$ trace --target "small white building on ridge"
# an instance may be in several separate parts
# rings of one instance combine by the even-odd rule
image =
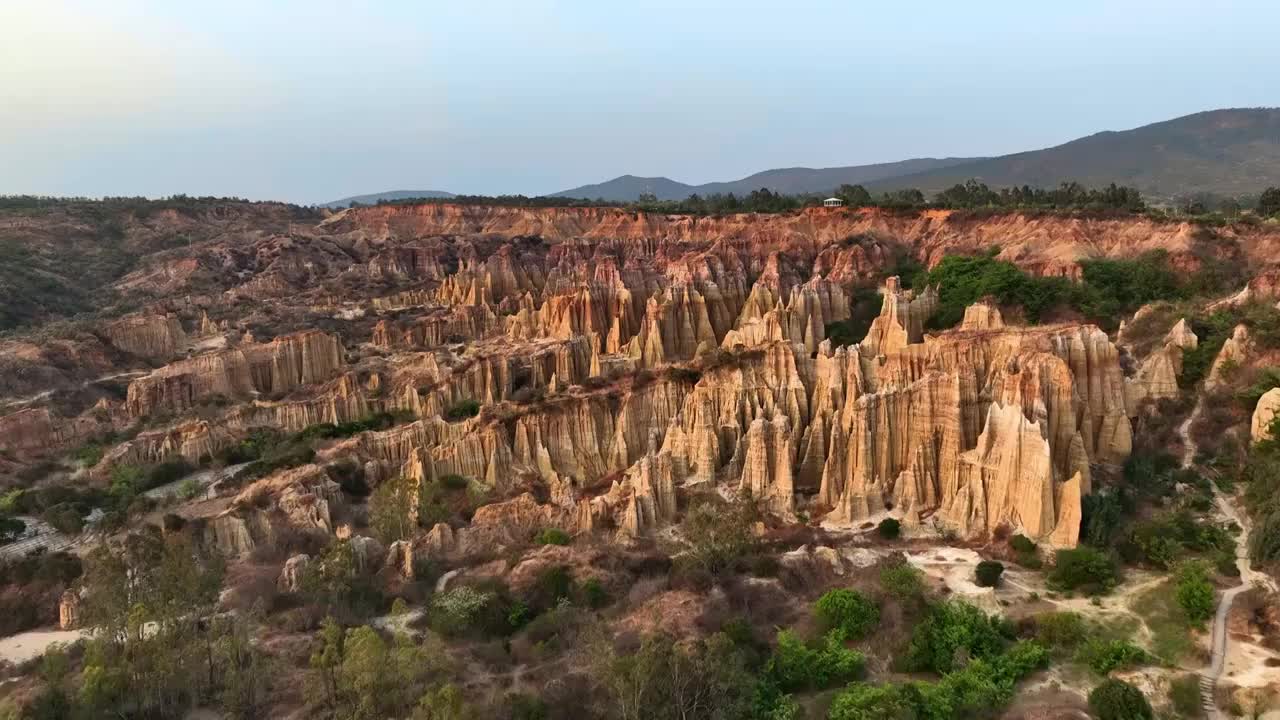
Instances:
[[[823,204],[824,207],[841,207],[844,203],[842,199],[834,197],[824,199]]]

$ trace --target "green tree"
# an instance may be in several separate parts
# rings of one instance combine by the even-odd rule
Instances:
[[[689,547],[689,557],[706,571],[715,574],[722,572],[754,551],[756,542],[753,529],[757,516],[756,508],[747,497],[739,497],[729,503],[716,496],[708,496],[700,499],[686,517],[681,526],[683,537]]]
[[[1094,689],[1088,697],[1089,708],[1099,720],[1152,720],[1154,714],[1148,701],[1139,689],[1128,683],[1115,679],[1108,679]]]
[[[1057,589],[1068,590],[1083,589],[1090,592],[1106,592],[1113,588],[1118,580],[1116,564],[1113,558],[1105,552],[1085,545],[1074,549],[1059,550],[1055,556],[1055,564],[1049,574],[1049,583]]]
[[[1280,215],[1280,187],[1268,187],[1260,194],[1257,208],[1258,214],[1265,217]]]
[[[878,533],[882,538],[890,540],[900,537],[901,529],[900,521],[893,518],[885,518],[878,524],[877,529]]]
[[[765,675],[785,692],[824,689],[856,678],[863,670],[865,659],[861,653],[844,647],[844,636],[838,631],[830,632],[811,645],[789,630],[780,630],[777,635],[777,645],[765,668]]]
[[[842,199],[847,206],[852,207],[865,207],[872,204],[872,196],[861,184],[842,184],[836,192],[836,196]]]
[[[1191,561],[1180,566],[1177,577],[1176,599],[1191,622],[1198,625],[1209,619],[1214,614],[1214,588],[1209,578],[1207,569],[1202,562]]]
[[[979,562],[975,569],[975,574],[976,584],[982,587],[995,587],[999,585],[1004,569],[1004,565],[998,561],[989,560]]]
[[[847,639],[858,639],[864,636],[879,623],[880,615],[879,607],[871,600],[856,591],[848,589],[837,589],[826,592],[817,602],[815,608],[816,614],[827,631],[837,630]]]
[[[344,652],[345,633],[342,627],[332,616],[327,616],[321,625],[320,646],[311,654],[309,662],[312,669],[316,671],[328,706],[332,709],[337,707],[340,676]]]
[[[251,621],[235,616],[222,616],[213,621],[213,633],[218,638],[215,644],[214,656],[217,667],[222,708],[234,717],[246,720],[261,717],[264,703],[275,677],[275,665],[260,645],[254,641]]]
[[[336,614],[340,617],[355,618],[365,617],[382,610],[384,599],[374,584],[371,575],[357,563],[354,549],[349,539],[334,543],[322,554],[307,565],[301,580],[301,590],[304,597],[312,604],[320,607],[328,614]]]
[[[608,639],[598,635],[589,644],[594,656],[592,675],[604,704],[602,715],[623,720],[678,720],[682,718],[739,718],[748,716],[755,689],[754,679],[748,671],[741,653],[728,637],[718,632],[702,641],[679,643],[667,634],[646,637],[634,652],[619,654]]]
[[[423,694],[413,714],[413,720],[469,720],[482,716],[467,702],[462,690],[454,683],[445,683],[433,687]]]
[[[863,683],[852,683],[833,702],[828,712],[828,720],[912,720],[915,716],[913,705],[905,695],[903,687],[898,685],[871,685]]]
[[[94,714],[120,713],[123,707],[135,708],[139,715],[174,716],[189,706],[199,694],[213,689],[216,669],[212,650],[213,642],[206,620],[213,612],[221,583],[223,567],[215,558],[202,558],[184,536],[128,535],[121,551],[98,547],[85,560],[83,615],[85,624],[99,628],[99,632],[87,642],[81,698]]]
[[[405,476],[400,476],[380,483],[369,498],[369,522],[375,536],[383,542],[389,544],[396,541],[411,538],[417,526],[418,481]]]
[[[963,662],[964,658],[990,658],[999,654],[1006,644],[1006,639],[998,617],[988,616],[978,608],[962,601],[953,600],[934,605],[929,614],[914,630],[908,649],[908,666],[915,670],[929,670],[942,674],[950,672]]]
[[[904,560],[900,563],[889,565],[881,569],[879,578],[881,587],[886,591],[900,600],[918,600],[922,598],[925,590],[924,576],[921,571]]]

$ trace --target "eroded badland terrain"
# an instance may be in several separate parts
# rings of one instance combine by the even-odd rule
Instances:
[[[40,717],[381,717],[646,718],[1085,718],[1089,694],[1112,678],[1130,683],[1165,717],[1254,717],[1280,706],[1280,600],[1274,579],[1280,554],[1280,440],[1270,438],[1280,392],[1280,226],[1273,221],[1210,226],[1131,215],[825,209],[706,217],[645,214],[618,208],[539,208],[412,204],[320,211],[270,204],[187,200],[167,203],[62,203],[0,211],[6,332],[0,339],[0,518],[5,566],[0,615],[8,707]]]

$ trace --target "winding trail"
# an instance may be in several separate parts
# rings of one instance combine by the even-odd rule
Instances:
[[[1230,638],[1226,626],[1228,613],[1236,597],[1257,583],[1273,586],[1269,578],[1253,569],[1248,555],[1247,542],[1249,531],[1248,519],[1239,513],[1228,496],[1223,493],[1216,483],[1211,483],[1217,508],[1228,521],[1236,523],[1242,530],[1236,549],[1236,563],[1240,576],[1240,584],[1225,590],[1220,595],[1213,622],[1210,645],[1211,657],[1209,665],[1199,672],[1202,706],[1207,718],[1211,720],[1226,719],[1226,715],[1219,711],[1214,701],[1216,686],[1224,671]],[[1201,413],[1203,405],[1203,395],[1197,395],[1195,407],[1178,429],[1184,448],[1181,466],[1188,469],[1193,465],[1198,448],[1191,436],[1190,429]]]

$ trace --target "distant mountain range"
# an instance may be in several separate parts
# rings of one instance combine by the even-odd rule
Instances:
[[[1105,131],[1050,148],[978,160],[966,164],[881,179],[866,185],[871,190],[917,187],[928,194],[975,177],[993,188],[1020,185],[1051,187],[1072,179],[1092,188],[1112,182],[1136,187],[1149,197],[1165,199],[1196,192],[1209,192],[1224,195],[1256,194],[1267,187],[1280,185],[1280,108],[1209,110],[1120,132]]]
[[[787,194],[830,193],[842,184],[861,184],[874,192],[913,187],[930,194],[975,178],[994,188],[1022,185],[1053,187],[1070,180],[1094,188],[1111,182],[1133,186],[1152,199],[1166,199],[1200,191],[1232,196],[1255,194],[1269,186],[1280,186],[1280,108],[1254,108],[1206,111],[1125,131],[1104,131],[1049,148],[994,157],[946,158],[921,158],[881,164],[825,168],[789,168],[768,170],[737,180],[691,185],[663,177],[622,176],[602,183],[581,186],[555,193],[553,197],[600,199],[622,202],[633,201],[648,192],[663,200],[681,200],[692,194],[733,193],[739,195],[763,188]],[[325,206],[344,207],[352,202],[375,203],[379,199],[452,196],[438,191],[397,191],[342,199]]]
[[[891,163],[831,168],[790,168],[766,170],[739,180],[690,185],[663,177],[645,178],[627,175],[602,183],[577,187],[557,193],[552,196],[563,197],[631,201],[637,199],[641,193],[651,193],[661,200],[681,200],[695,193],[705,196],[714,193],[743,195],[762,188],[786,194],[827,193],[843,184],[866,184],[905,175],[965,165],[981,158],[920,158]]]
[[[381,201],[401,200],[418,198],[445,199],[455,197],[453,193],[431,190],[394,190],[377,193],[353,196],[321,204],[320,206],[335,209],[348,207],[352,204],[367,205],[373,205]]]

